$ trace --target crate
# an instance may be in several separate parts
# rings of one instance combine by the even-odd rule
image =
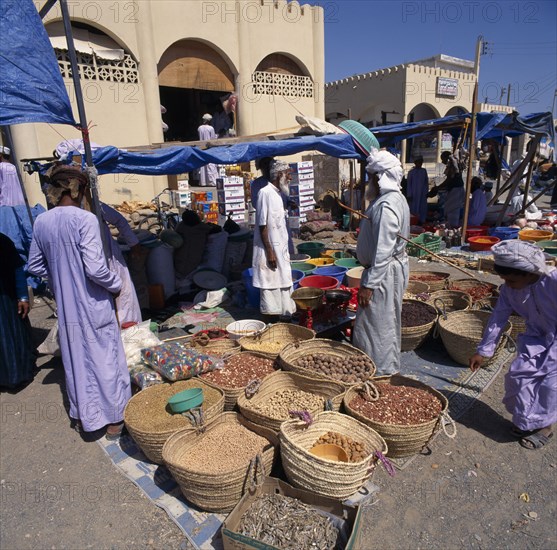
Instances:
[[[437,253],[440,251],[442,238],[431,233],[422,233],[422,234],[412,239],[411,238],[412,243],[416,243],[427,248],[430,252]],[[419,258],[427,256],[428,253],[408,242],[406,249],[408,255]]]

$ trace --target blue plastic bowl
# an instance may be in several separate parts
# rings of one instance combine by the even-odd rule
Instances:
[[[248,268],[242,272],[242,278],[246,291],[248,304],[252,307],[258,309],[260,308],[260,289],[253,286],[253,268]]]
[[[296,290],[299,286],[299,282],[305,277],[305,273],[303,271],[299,270],[293,270],[291,271],[293,283],[293,289]]]
[[[495,237],[499,238],[501,240],[509,240],[518,238],[518,234],[520,229],[516,228],[502,227],[497,227],[489,231],[489,235]]]
[[[316,268],[313,274],[316,275],[321,275],[330,276],[336,278],[339,282],[339,284],[342,284],[345,276],[345,274],[348,270],[348,268],[340,266],[332,265],[334,266],[325,266]]]

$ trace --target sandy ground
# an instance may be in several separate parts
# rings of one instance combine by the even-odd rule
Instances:
[[[390,478],[380,469],[373,479],[381,488],[377,503],[366,509],[364,519],[364,550],[380,547],[387,549],[426,548],[525,548],[548,549],[557,548],[557,440],[538,452],[523,449],[509,433],[509,416],[502,406],[503,378],[502,373],[464,418],[458,421],[458,436],[454,441],[440,435],[435,442],[431,456],[419,456],[409,467]],[[18,393],[0,393],[0,549],[82,548],[115,549],[139,548],[190,549],[184,536],[174,523],[115,468],[98,445],[84,439],[70,428],[63,397],[63,369],[58,358],[41,357],[35,380]],[[41,299],[31,312],[36,342],[42,341],[53,322],[52,311]],[[422,270],[434,267],[421,263]],[[436,263],[435,270],[446,270]]]

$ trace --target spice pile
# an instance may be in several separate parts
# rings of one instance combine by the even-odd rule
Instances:
[[[454,290],[464,292],[470,295],[473,301],[478,301],[491,296],[493,291],[489,286],[480,283],[476,286],[468,287],[470,286],[461,287],[457,284],[453,284],[450,286],[450,290]]]
[[[310,506],[296,499],[277,494],[268,494],[260,497],[255,500],[241,518],[239,529],[240,534],[254,539],[263,544],[286,550],[332,550],[338,547],[339,531],[326,516],[319,513]]]
[[[248,343],[252,351],[256,351],[261,353],[278,354],[285,347],[286,343],[277,341],[271,341],[261,342],[256,341]]]
[[[267,439],[249,430],[240,424],[232,423],[218,424],[183,452],[178,459],[179,463],[191,470],[204,474],[221,474],[233,471],[243,467],[247,468],[251,460],[265,448],[270,443]]]
[[[319,353],[321,354],[312,354],[298,359],[293,363],[295,366],[317,372],[323,375],[345,383],[356,383],[368,380],[374,373],[374,365],[370,358],[364,355],[358,355],[339,357]]]
[[[410,273],[409,280],[414,281],[428,282],[439,281],[443,280],[447,277],[441,275],[431,274]]]
[[[428,422],[438,417],[442,409],[442,403],[436,396],[422,389],[408,386],[396,386],[385,383],[376,383],[380,396],[377,401],[369,401],[361,394],[352,399],[349,406],[363,416],[379,423],[402,425],[410,425]]]
[[[312,412],[324,410],[324,398],[301,390],[285,389],[276,392],[263,402],[255,404],[251,403],[249,405],[251,409],[269,418],[277,420],[286,420],[290,418],[289,412],[293,410],[299,411],[306,410]]]
[[[349,437],[336,432],[329,431],[317,440],[314,445],[327,444],[334,444],[343,448],[347,455],[350,462],[360,462],[369,456],[363,444],[356,441]]]
[[[242,353],[225,360],[225,365],[223,369],[210,372],[202,375],[201,378],[209,381],[220,387],[233,389],[246,387],[252,380],[261,379],[274,371],[274,362],[273,360],[246,353]]]
[[[437,316],[435,309],[425,303],[411,302],[403,302],[401,317],[401,323],[404,328],[426,325],[434,321]]]
[[[182,427],[189,426],[190,422],[180,414],[173,414],[167,404],[168,399],[175,394],[188,389],[202,388],[204,400],[201,409],[205,411],[217,403],[222,397],[221,392],[195,380],[188,380],[169,384],[161,384],[140,392],[129,401],[125,413],[125,421],[138,430],[148,432],[161,432],[180,429]]]

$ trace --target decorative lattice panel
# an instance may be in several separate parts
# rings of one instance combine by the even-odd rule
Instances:
[[[314,85],[311,77],[258,71],[252,74],[252,85],[256,94],[267,95],[276,95],[294,98],[312,98],[314,95]]]

